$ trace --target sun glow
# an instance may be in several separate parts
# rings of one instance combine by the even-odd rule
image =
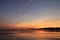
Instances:
[[[48,26],[48,28],[52,27],[53,28],[60,27],[60,21],[53,21],[55,22],[50,21],[48,22],[36,22],[32,23],[34,22],[30,23],[26,23],[20,24],[14,24],[18,27],[22,27],[33,28],[47,28]]]

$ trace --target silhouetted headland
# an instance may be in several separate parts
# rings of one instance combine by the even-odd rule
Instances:
[[[38,30],[42,30],[54,32],[60,32],[60,28],[41,28]]]

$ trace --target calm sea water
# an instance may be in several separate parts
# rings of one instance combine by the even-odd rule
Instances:
[[[50,32],[42,30],[35,30],[33,31],[0,31],[0,40],[60,40],[60,32]]]

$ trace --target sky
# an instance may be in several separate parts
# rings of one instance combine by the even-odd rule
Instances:
[[[39,28],[52,27],[57,28],[55,27],[60,27],[60,0],[0,0],[0,28]]]

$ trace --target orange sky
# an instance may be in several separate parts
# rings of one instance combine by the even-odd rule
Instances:
[[[60,27],[60,20],[59,20],[53,19],[55,20],[39,20],[41,21],[37,20],[31,22],[19,23],[15,23],[9,24],[5,23],[0,25],[0,26],[8,28],[41,28],[52,27],[57,28],[55,27]]]

